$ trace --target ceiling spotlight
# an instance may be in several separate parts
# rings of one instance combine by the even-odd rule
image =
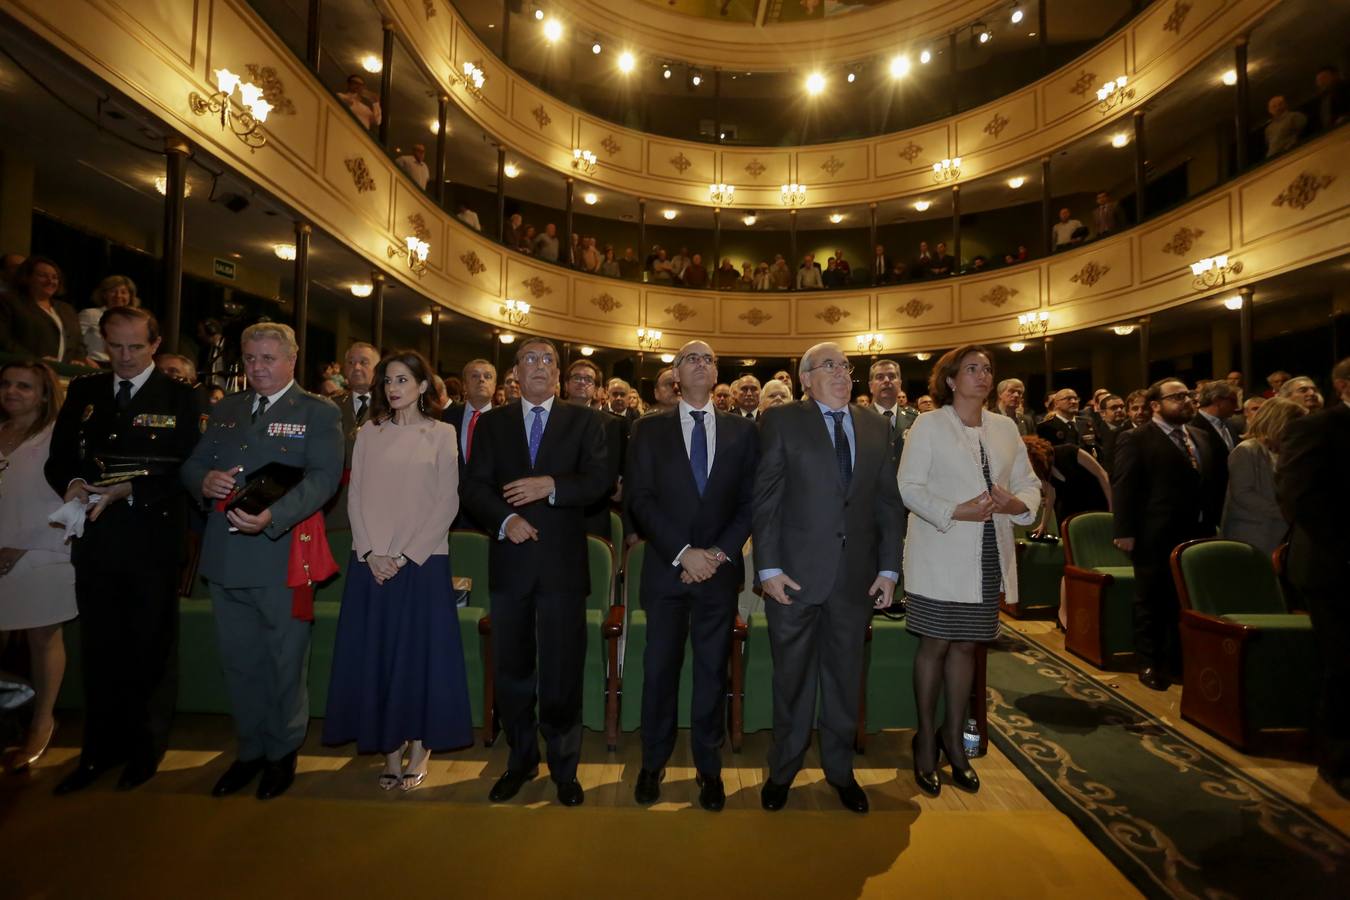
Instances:
[[[809,95],[816,96],[822,93],[826,86],[826,80],[824,75],[819,72],[813,72],[807,78],[805,82],[805,86]]]
[[[1010,17],[1011,24],[1018,24],[1022,22],[1024,18],[1024,12],[1019,5],[1015,5],[1012,10]]]
[[[274,245],[273,250],[275,255],[280,259],[288,261],[293,261],[296,257],[296,245],[292,243],[279,243]]]
[[[677,217],[678,213],[675,209],[667,209],[662,211],[662,217],[668,221],[673,221]]]
[[[580,352],[583,357],[591,357],[595,352],[595,348],[590,346],[580,346]]]
[[[421,314],[420,319],[421,324],[428,326],[432,325],[432,316],[430,312],[425,313]]]
[[[660,357],[661,362],[665,364],[669,364],[673,362],[675,357],[673,353],[663,353]]]
[[[507,345],[514,343],[517,337],[513,334],[507,333],[503,333],[498,336],[500,343]]]
[[[982,22],[977,22],[971,26],[972,32],[972,42],[981,45],[987,44],[992,38],[992,33],[986,25]]]
[[[361,58],[360,63],[361,67],[368,73],[373,74],[377,74],[381,72],[383,67],[381,58],[372,54],[367,54]]]
[[[932,60],[932,54],[927,48],[921,52],[919,57],[920,63],[926,65]]]
[[[932,356],[932,352],[918,352],[914,354],[915,359],[921,362],[929,360]]]
[[[1017,176],[1009,179],[1008,184],[1010,188],[1015,189],[1022,187],[1025,183],[1025,178],[1021,176]]]
[[[373,285],[366,283],[354,283],[349,285],[349,291],[354,297],[361,298],[367,298],[373,293]]]
[[[662,75],[663,79],[670,79],[672,76],[672,69],[668,66],[663,66]]]
[[[592,45],[591,49],[593,54],[598,55],[602,52],[602,45],[597,39]]]
[[[543,23],[543,31],[545,39],[550,43],[555,43],[562,37],[563,31],[563,26],[557,19],[549,18]]]
[[[542,20],[544,17],[544,11],[540,8],[535,8],[533,16],[537,20]]]
[[[693,87],[698,87],[702,82],[702,76],[696,69],[692,74],[690,80]]]
[[[1228,310],[1233,311],[1241,309],[1243,304],[1243,299],[1241,295],[1237,295],[1227,298],[1223,301],[1224,305]]]
[[[513,163],[506,163],[503,168],[503,174],[508,178],[516,178],[520,173],[519,167]]]
[[[1008,349],[1013,352],[1020,352],[1026,348],[1025,343],[1019,341],[1009,344]]]
[[[931,204],[928,200],[919,200],[914,203],[914,208],[920,212],[925,212],[930,208]]]
[[[1127,336],[1133,333],[1135,329],[1135,325],[1128,324],[1126,325],[1121,325],[1113,326],[1112,331],[1118,336]]]
[[[1227,86],[1235,86],[1238,80],[1236,71],[1234,69],[1226,70],[1221,77],[1222,83]]]
[[[583,195],[583,200],[586,205],[595,205],[598,201],[598,195],[593,192],[588,192]]]
[[[748,227],[754,226],[757,221],[757,215],[754,213],[750,213],[742,217],[743,223]]]
[[[626,74],[632,72],[636,65],[636,60],[634,54],[628,51],[625,51],[619,55],[617,64],[620,71]]]
[[[1112,146],[1116,148],[1123,148],[1129,144],[1129,137],[1125,132],[1114,134],[1111,140]]]
[[[896,79],[904,77],[910,72],[912,65],[908,55],[899,55],[892,58],[890,62],[889,69],[891,77]]]
[[[839,224],[844,218],[842,214],[834,213],[829,216],[829,221],[833,224]]]
[[[855,71],[849,71],[846,77],[847,82],[851,84],[855,82],[857,76]]]

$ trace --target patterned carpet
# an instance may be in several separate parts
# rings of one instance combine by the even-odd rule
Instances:
[[[1165,724],[1068,661],[1005,631],[988,655],[990,739],[1055,806],[1068,816],[1146,897],[1345,897],[1350,883],[1350,841],[1311,811],[1247,776]]]

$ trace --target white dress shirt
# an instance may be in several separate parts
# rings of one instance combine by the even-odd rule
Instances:
[[[527,446],[532,425],[533,409],[537,406],[543,408],[542,418],[543,422],[542,427],[545,431],[555,398],[554,395],[537,404],[533,403],[522,396],[521,401],[521,408],[523,415]],[[498,534],[498,540],[505,540],[505,531],[507,523],[519,514],[512,513],[503,519]],[[555,501],[556,489],[547,497],[549,505],[553,505]]]
[[[430,179],[430,171],[425,161],[419,161],[414,155],[402,155],[395,160],[396,164],[422,189],[426,189]]]
[[[691,458],[692,448],[692,437],[694,425],[694,418],[689,414],[693,411],[702,411],[707,413],[703,419],[706,433],[707,451],[707,475],[711,473],[714,460],[716,443],[716,421],[715,416],[716,408],[711,399],[702,407],[694,407],[681,398],[678,405],[679,413],[679,419],[686,452],[686,457]]]
[[[273,394],[267,396],[267,408],[270,409],[274,407],[276,403],[291,387],[295,383],[292,379],[280,390]],[[251,407],[251,413],[257,415],[259,403],[258,396],[255,391],[255,399]]]
[[[114,374],[113,385],[113,393],[115,398],[119,387],[122,380],[129,380],[131,383],[131,396],[134,397],[144,385],[149,378],[155,367],[153,363],[146,367],[143,371],[129,379],[124,379]]]

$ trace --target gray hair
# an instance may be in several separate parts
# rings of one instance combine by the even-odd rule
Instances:
[[[1307,376],[1299,376],[1288,378],[1282,385],[1277,396],[1283,398],[1287,399],[1292,397],[1296,389],[1306,385],[1315,387],[1315,383],[1313,379]]]
[[[298,355],[298,345],[295,338],[294,330],[288,325],[282,323],[268,322],[259,322],[245,328],[240,339],[241,346],[250,342],[262,340],[273,340],[284,346],[289,357],[293,359]]]
[[[830,348],[834,349],[843,354],[843,351],[837,343],[832,341],[819,343],[811,347],[804,353],[799,362],[798,367],[798,380],[800,381],[803,374],[809,371],[814,367],[811,364],[815,355],[821,351]]]
[[[632,389],[630,385],[623,378],[614,377],[609,380],[606,385],[607,391],[617,385],[622,387],[626,393]]]
[[[1025,385],[1020,379],[1014,378],[1008,378],[999,382],[995,392],[996,396],[1001,394],[1014,384],[1020,386],[1025,393]]]
[[[735,390],[739,390],[739,385],[743,382],[750,381],[754,383],[757,388],[761,388],[762,386],[758,378],[752,374],[747,373],[738,377],[732,382],[731,387]]]
[[[1209,381],[1197,391],[1197,406],[1204,407],[1225,399],[1238,400],[1238,391],[1226,381]]]

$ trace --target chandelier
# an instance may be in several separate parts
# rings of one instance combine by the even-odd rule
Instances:
[[[956,157],[949,159],[945,158],[933,164],[934,181],[938,183],[950,182],[959,178],[961,174],[961,157]]]
[[[500,310],[503,317],[511,324],[518,327],[524,326],[527,322],[531,307],[526,301],[507,298]]]
[[[482,92],[486,79],[486,74],[482,68],[475,63],[467,61],[462,64],[461,73],[456,73],[456,79],[466,92],[478,100],[482,100]]]
[[[1048,323],[1050,315],[1048,311],[1042,311],[1038,313],[1030,312],[1018,315],[1018,329],[1019,335],[1029,338],[1045,334],[1048,330]]]
[[[390,259],[396,256],[403,257],[407,263],[410,271],[419,277],[425,274],[428,268],[427,261],[429,254],[429,244],[414,235],[410,235],[405,238],[405,246],[401,247],[390,245],[387,250],[387,255]]]
[[[729,205],[733,202],[736,189],[734,185],[719,183],[709,185],[709,199],[711,203],[718,205]]]
[[[863,354],[879,354],[884,348],[884,343],[883,336],[879,333],[867,333],[857,335],[855,340],[858,353]]]
[[[572,152],[572,168],[582,174],[589,176],[594,174],[597,166],[597,157],[593,152],[587,149],[579,148],[575,148]]]
[[[1134,98],[1135,94],[1134,88],[1126,88],[1127,78],[1123,74],[1113,81],[1107,81],[1096,92],[1099,110],[1102,114],[1106,114],[1114,108]]]
[[[662,332],[656,329],[639,327],[636,331],[638,345],[641,350],[648,351],[654,350],[660,346],[662,336]]]
[[[265,145],[268,138],[261,128],[273,106],[263,98],[263,89],[249,82],[242,82],[239,76],[226,69],[220,69],[215,72],[218,90],[205,98],[193,90],[189,95],[190,109],[197,115],[213,114],[218,116],[222,128],[228,127],[232,133],[253,151]],[[232,98],[237,87],[240,95],[237,112]]]
[[[1195,290],[1205,290],[1225,284],[1228,276],[1240,274],[1243,268],[1242,262],[1234,259],[1231,263],[1227,255],[1220,255],[1209,258],[1204,258],[1190,265],[1194,278],[1193,285]]]
[[[786,206],[796,206],[805,202],[807,193],[807,186],[803,184],[793,183],[782,184],[780,190],[780,195],[782,203]]]

